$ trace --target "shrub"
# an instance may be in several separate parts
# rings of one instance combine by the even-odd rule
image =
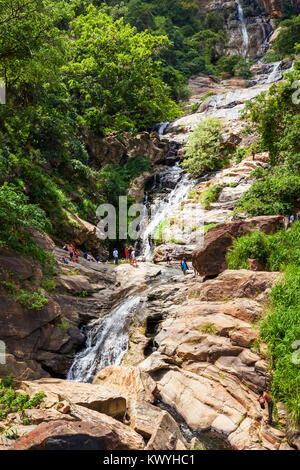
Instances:
[[[276,169],[261,181],[257,181],[242,197],[235,207],[240,211],[242,211],[251,216],[268,215],[276,215],[281,214],[289,217],[300,200],[300,175],[283,167],[276,168]]]
[[[300,265],[300,222],[295,222],[290,230],[286,231],[283,230],[271,235],[267,235],[262,232],[254,232],[239,238],[234,241],[232,249],[227,253],[227,264],[229,269],[248,269],[248,258],[256,259],[264,266],[266,270],[274,271],[285,270],[289,265],[298,262]]]
[[[186,145],[184,159],[182,165],[186,170],[194,176],[199,176],[205,171],[220,169],[222,167],[224,158],[221,151],[220,137],[222,129],[222,125],[219,119],[215,118],[208,118],[202,122],[201,121],[189,137]]]

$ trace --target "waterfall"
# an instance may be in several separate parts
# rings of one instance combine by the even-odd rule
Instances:
[[[134,296],[127,299],[106,318],[94,321],[88,327],[86,347],[83,351],[77,354],[67,376],[67,380],[71,380],[81,382],[91,382],[99,371],[111,365],[120,365],[123,358],[128,349],[129,342],[128,333],[129,327],[133,316],[141,302],[141,297]]]
[[[164,134],[165,129],[166,129],[169,124],[169,122],[167,121],[165,122],[163,122],[159,124],[158,132],[157,130],[159,136],[163,136]]]
[[[270,84],[278,81],[282,79],[283,77],[283,75],[281,67],[281,61],[279,61],[274,63],[271,72],[268,77],[264,83]]]
[[[183,172],[177,163],[176,165],[168,170],[169,171],[168,178],[173,177],[177,182],[173,190],[167,195],[161,195],[154,204],[151,205],[151,214],[150,221],[147,216],[142,223],[141,234],[141,255],[148,260],[151,260],[152,252],[153,239],[155,231],[160,225],[174,209],[177,209],[181,202],[186,199],[195,182],[189,180],[189,176],[185,174],[182,176]]]
[[[249,47],[249,37],[247,29],[246,24],[244,17],[243,8],[241,4],[240,0],[235,0],[238,8],[238,12],[239,20],[241,24],[242,29],[243,47],[243,55],[247,55]]]

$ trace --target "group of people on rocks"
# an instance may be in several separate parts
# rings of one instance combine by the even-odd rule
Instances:
[[[131,263],[129,264],[135,267],[138,267],[136,255],[136,250],[131,246],[125,248],[125,253],[126,263]],[[115,248],[113,252],[114,263],[117,267],[119,264],[119,253],[117,249]],[[142,260],[145,261],[145,259]]]
[[[65,255],[62,257],[62,261],[66,264],[69,264],[69,262],[73,262],[77,263],[80,256],[80,254],[79,250],[75,248],[75,246],[71,243],[66,243],[63,247],[63,251],[67,252],[69,256]],[[98,263],[100,263],[100,258],[98,255],[94,257],[92,254],[85,252],[83,254],[83,258],[88,261]]]

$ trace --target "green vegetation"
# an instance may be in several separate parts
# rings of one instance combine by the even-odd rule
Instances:
[[[271,293],[271,306],[261,325],[261,337],[267,343],[274,370],[274,376],[272,390],[276,400],[284,402],[290,411],[292,417],[299,426],[300,422],[300,382],[299,365],[300,361],[299,348],[293,349],[293,344],[300,339],[300,314],[299,310],[300,298],[299,292],[300,272],[300,222],[295,222],[291,229],[271,235],[267,235],[261,232],[255,232],[235,240],[232,250],[228,253],[227,260],[229,269],[248,269],[248,258],[256,259],[268,270],[285,272],[285,278],[274,287]]]
[[[300,429],[300,375],[299,371],[300,357],[299,347],[295,346],[299,344],[300,332],[300,314],[299,310],[300,300],[300,293],[299,289],[300,281],[300,271],[299,258],[294,260],[297,264],[290,264],[286,272],[285,279],[274,287],[271,294],[271,307],[269,312],[263,321],[261,328],[261,334],[262,338],[268,345],[273,367],[275,371],[273,379],[272,391],[277,400],[284,402],[291,414],[292,418]]]
[[[39,310],[43,308],[48,302],[48,300],[40,289],[35,291],[31,291],[20,289],[17,285],[10,281],[1,281],[1,285],[8,290],[9,295],[17,302],[30,310]]]
[[[262,232],[254,232],[239,238],[234,241],[232,249],[228,252],[227,261],[229,269],[248,269],[248,258],[255,259],[268,271],[284,271],[290,265],[296,263],[300,263],[300,222],[295,222],[289,231],[282,230],[274,234],[268,235]]]
[[[277,53],[279,58],[282,59],[286,57],[292,56],[296,54],[296,47],[299,42],[300,34],[300,15],[290,18],[285,20],[280,23],[281,30],[273,46],[273,50]]]
[[[255,99],[247,104],[244,116],[251,120],[253,129],[260,137],[259,146],[261,150],[269,152],[271,167],[268,173],[264,171],[258,171],[253,175],[260,179],[243,195],[236,208],[251,216],[280,214],[290,216],[294,208],[299,205],[300,197],[300,179],[299,175],[300,165],[300,152],[299,129],[300,121],[298,95],[294,85],[300,76],[299,64],[295,63],[295,73],[288,74],[286,80],[271,87],[269,94],[263,93]]]
[[[15,391],[16,385],[12,376],[5,379],[0,379],[0,421],[5,419],[10,413],[23,412],[27,409],[34,408],[41,404],[46,395],[42,391],[38,393],[31,398],[29,398],[27,394],[18,392]]]
[[[213,171],[222,168],[225,162],[220,139],[222,129],[222,125],[219,119],[212,117],[200,122],[194,131],[189,136],[185,149],[184,161],[181,166],[194,176],[199,176],[205,171]]]
[[[200,196],[199,200],[203,205],[205,209],[208,209],[212,203],[217,201],[222,191],[226,186],[226,184],[217,184],[202,192]]]

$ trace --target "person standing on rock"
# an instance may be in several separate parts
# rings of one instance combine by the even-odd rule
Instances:
[[[271,425],[272,425],[273,421],[273,410],[274,404],[272,399],[270,395],[265,391],[259,390],[259,396],[258,400],[262,408],[264,409],[266,402],[268,405],[268,424]]]
[[[129,249],[127,246],[125,250],[126,263],[130,262],[129,261]]]
[[[117,249],[116,248],[113,252],[114,262],[117,267],[119,263],[119,254]]]
[[[189,269],[185,258],[181,261],[181,268],[184,274],[185,276],[188,270]]]
[[[171,256],[169,251],[167,249],[166,256],[166,260],[168,265],[172,264],[171,263]]]

